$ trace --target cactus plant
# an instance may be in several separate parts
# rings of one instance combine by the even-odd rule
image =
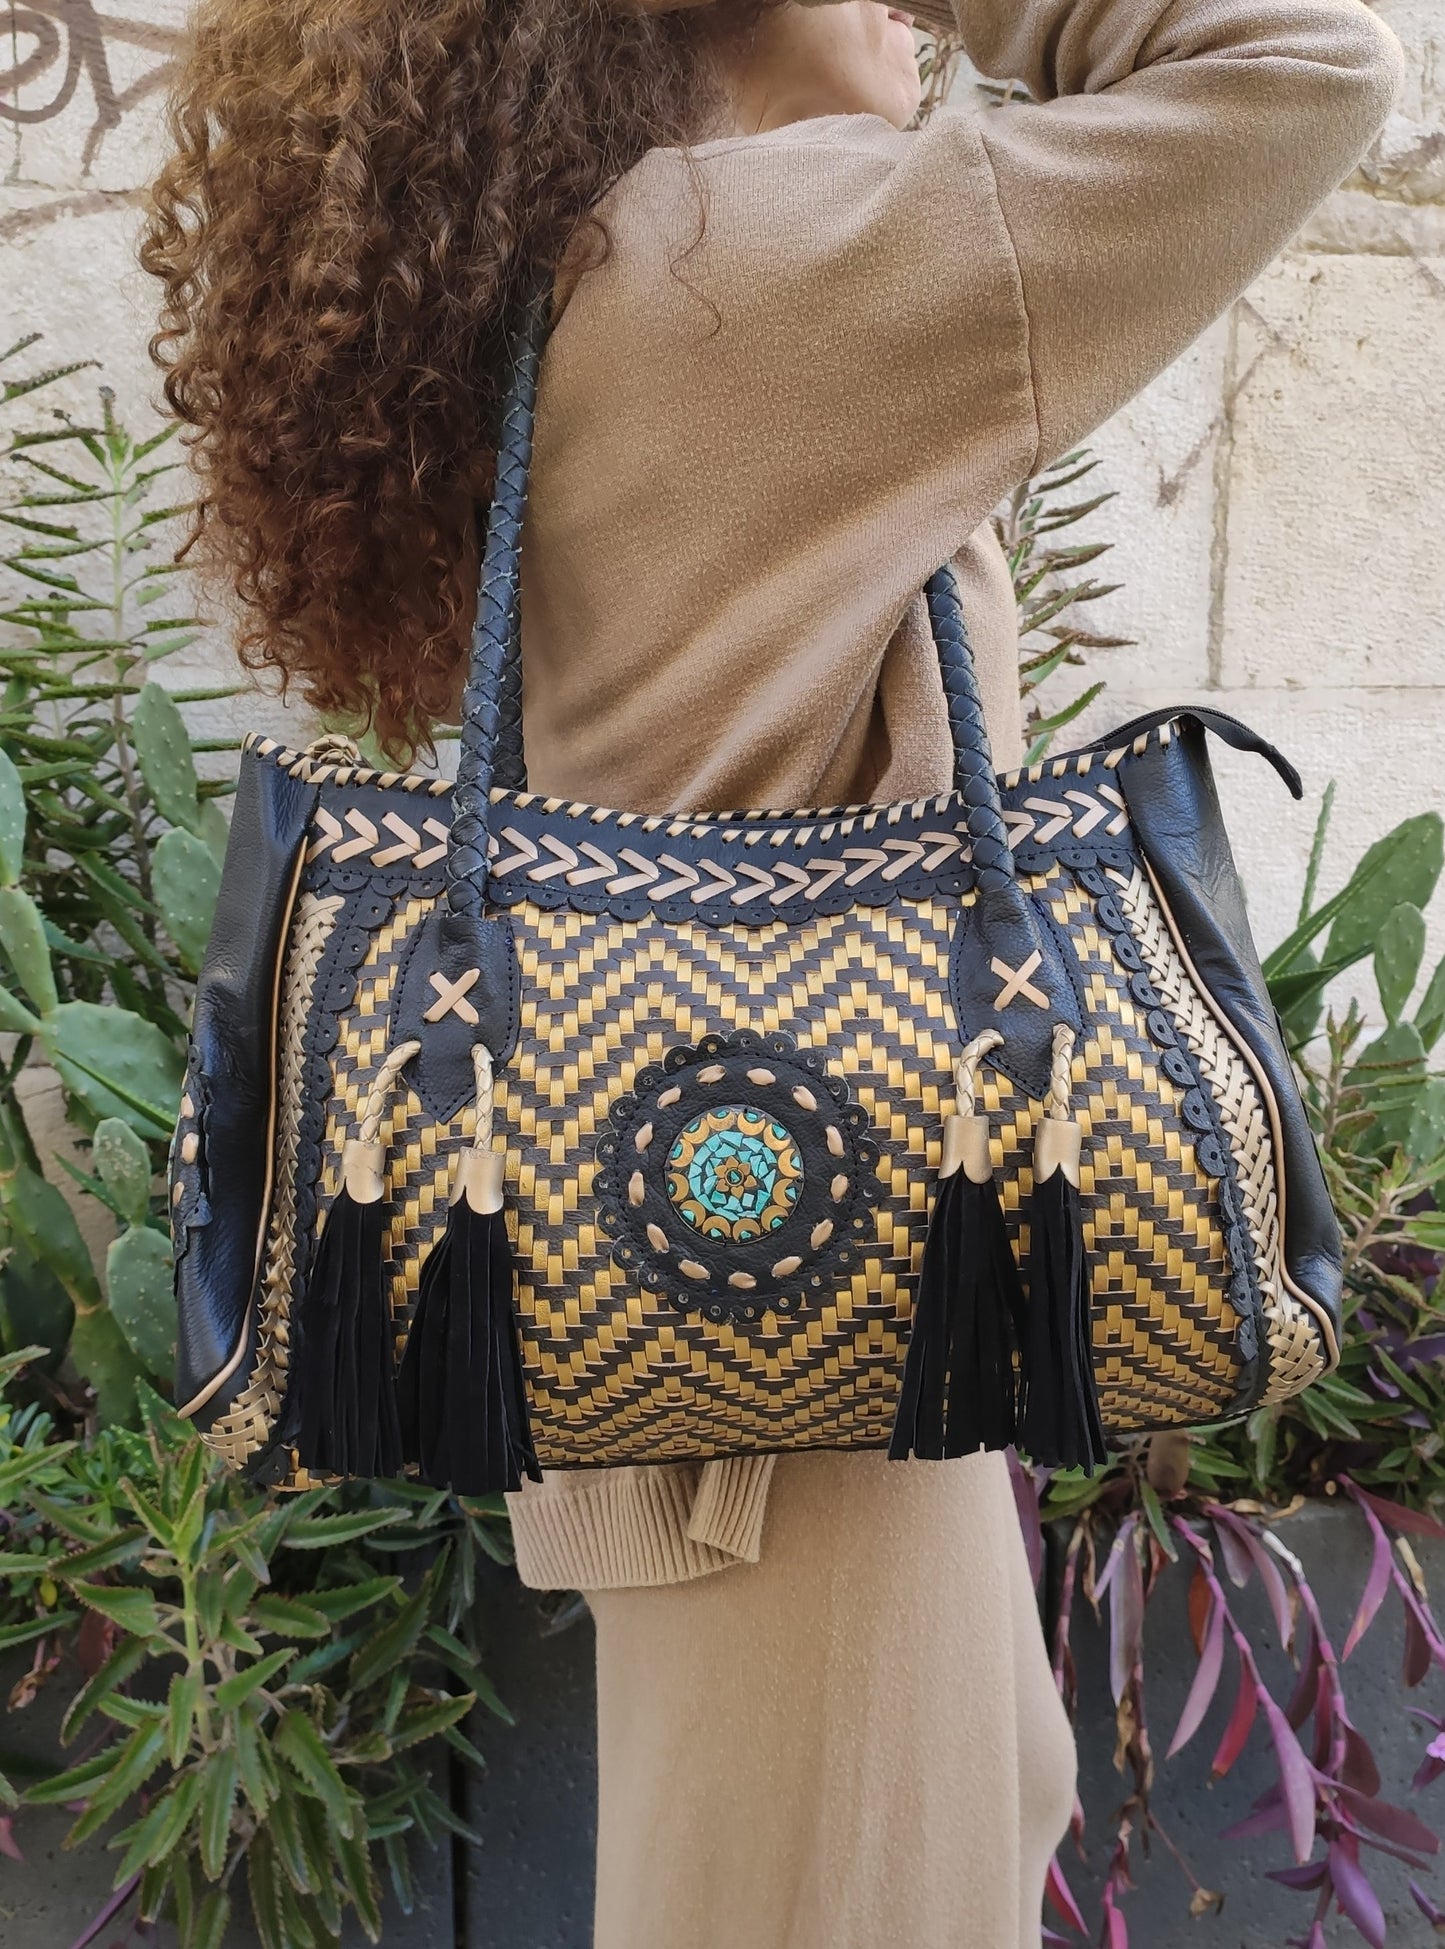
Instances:
[[[168,934],[174,942],[186,967],[194,973],[200,966],[220,885],[220,865],[213,849],[191,831],[175,828],[163,834],[154,851],[152,866],[155,899]]]
[[[143,1222],[149,1212],[153,1172],[149,1150],[124,1120],[113,1118],[101,1120],[95,1131],[92,1144],[92,1160],[97,1178],[113,1211],[124,1224],[133,1226]]]
[[[185,721],[168,690],[152,680],[142,686],[135,700],[131,723],[137,761],[157,811],[174,826],[195,832],[201,817],[197,770]]]
[[[168,1379],[173,1368],[176,1332],[172,1256],[169,1240],[159,1231],[144,1223],[128,1226],[108,1247],[105,1267],[109,1308],[131,1351],[150,1376]]]
[[[1323,955],[1326,965],[1348,965],[1370,953],[1391,912],[1402,903],[1424,909],[1430,902],[1445,864],[1445,823],[1437,812],[1427,812],[1406,820],[1366,850],[1350,879],[1348,898],[1334,918]]]
[[[1374,952],[1374,970],[1377,988],[1387,1020],[1393,1024],[1402,1018],[1417,981],[1425,952],[1426,924],[1420,908],[1412,903],[1402,903],[1391,910],[1380,929]]]

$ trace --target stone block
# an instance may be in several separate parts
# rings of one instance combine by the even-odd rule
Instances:
[[[1225,531],[1227,548],[1219,674],[1226,686],[1429,686],[1439,682],[1445,662],[1445,556],[1432,542],[1445,523],[1445,396],[1437,380],[1445,315],[1445,260],[1295,256],[1273,267],[1241,304]]]
[[[0,186],[0,252],[5,268],[0,290],[0,349],[35,331],[44,336],[26,357],[31,367],[96,361],[55,388],[7,412],[6,426],[20,425],[62,408],[89,422],[96,413],[96,387],[103,382],[115,390],[121,411],[137,421],[160,400],[159,378],[144,349],[155,319],[156,286],[137,266],[133,252],[139,212],[127,197],[94,188],[62,194],[20,186]]]
[[[1445,17],[1436,0],[1374,0],[1373,9],[1400,39],[1406,58],[1406,77],[1389,124],[1362,170],[1366,178],[1388,193],[1417,201],[1445,199],[1445,96]]]
[[[1112,491],[1116,498],[1061,540],[1101,539],[1113,543],[1111,552],[1089,571],[1098,579],[1122,585],[1117,592],[1077,612],[1082,623],[1094,632],[1132,638],[1132,648],[1099,653],[1087,675],[1125,684],[1138,680],[1194,686],[1208,679],[1211,566],[1214,525],[1214,469],[1220,431],[1228,325],[1222,320],[1172,367],[1103,426],[1087,443],[1101,465],[1078,492]],[[1046,700],[1080,678],[1056,677]]]

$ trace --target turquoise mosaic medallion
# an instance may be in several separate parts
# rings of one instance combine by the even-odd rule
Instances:
[[[667,1160],[667,1192],[674,1209],[695,1232],[713,1241],[743,1243],[779,1229],[791,1214],[803,1189],[804,1173],[800,1152],[791,1131],[752,1106],[733,1104],[712,1108],[685,1126],[673,1145]]]

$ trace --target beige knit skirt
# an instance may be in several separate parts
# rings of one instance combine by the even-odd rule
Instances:
[[[677,1585],[589,1593],[597,1624],[600,1798],[595,1949],[1038,1949],[1043,1880],[1072,1808],[1075,1772],[1072,1735],[1051,1680],[1004,1459],[981,1454],[953,1464],[895,1465],[876,1455],[817,1455],[782,1458],[773,1474],[761,1560]]]

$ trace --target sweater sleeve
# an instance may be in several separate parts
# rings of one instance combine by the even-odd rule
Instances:
[[[980,132],[1016,257],[1026,314],[1038,436],[1035,465],[1064,451],[1172,360],[1245,288],[1357,161],[1388,112],[1401,73],[1400,46],[1360,0],[967,0],[953,0],[965,49],[983,74],[1021,83],[1031,97],[984,114]]]

